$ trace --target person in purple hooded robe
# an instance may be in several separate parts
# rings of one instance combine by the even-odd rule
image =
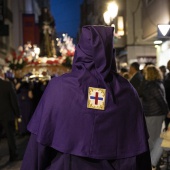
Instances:
[[[21,168],[21,170],[110,170],[151,170],[150,155],[148,145],[148,135],[143,112],[139,98],[136,91],[128,81],[117,73],[114,55],[113,44],[113,27],[97,26],[83,26],[81,36],[79,42],[76,47],[72,70],[71,72],[52,79],[49,83],[42,97],[28,126],[28,130],[32,133],[26,150]]]

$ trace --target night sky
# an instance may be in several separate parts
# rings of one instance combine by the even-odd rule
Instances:
[[[51,8],[52,16],[54,17],[56,26],[56,31],[61,34],[62,33],[69,33],[67,34],[73,38],[76,38],[79,27],[80,21],[80,6],[83,1],[84,0],[51,0]]]

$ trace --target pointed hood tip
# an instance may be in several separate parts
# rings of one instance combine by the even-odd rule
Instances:
[[[85,64],[87,69],[88,69],[92,62],[94,63],[95,67],[94,67],[98,73],[102,75],[102,77],[106,78],[108,74],[109,74],[111,70],[116,70],[116,65],[114,56],[113,43],[113,34],[114,28],[112,27],[100,25],[87,25],[82,27],[82,31],[79,42],[77,45],[76,50],[73,66],[81,65],[83,63]]]

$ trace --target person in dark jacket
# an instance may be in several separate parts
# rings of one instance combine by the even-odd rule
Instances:
[[[141,83],[143,79],[143,77],[141,73],[140,74],[139,66],[140,66],[138,62],[135,62],[131,63],[129,70],[129,74],[131,75],[130,83],[131,83],[138,93],[139,93],[139,88]]]
[[[26,76],[25,76],[19,84],[18,86],[17,93],[18,101],[19,105],[20,113],[22,117],[22,119],[21,123],[19,127],[19,132],[22,136],[23,135],[29,134],[27,130],[27,126],[32,116],[33,110],[33,106],[32,99],[33,97],[32,92],[32,88],[31,90],[29,81]]]
[[[9,161],[15,161],[17,157],[16,145],[15,138],[15,122],[14,124],[15,117],[19,118],[20,117],[18,104],[16,94],[11,82],[5,81],[4,79],[4,75],[2,70],[0,70],[0,123],[2,126],[6,134],[7,139],[8,143],[9,151],[10,158],[9,156]]]
[[[146,120],[148,130],[150,138],[149,137],[149,142],[150,150],[152,150],[155,142],[160,135],[162,126],[162,124],[166,116],[169,112],[168,105],[166,99],[164,86],[162,81],[163,79],[162,75],[159,69],[157,68],[153,65],[148,65],[145,69],[145,81],[143,81],[141,86],[140,89],[140,97],[142,97],[142,103]]]
[[[163,76],[163,83],[164,83],[166,76],[166,71],[167,73],[166,68],[166,66],[165,65],[161,65],[159,68]]]
[[[167,68],[169,71],[165,77],[164,82],[165,89],[166,95],[166,99],[170,110],[170,59],[167,64]]]

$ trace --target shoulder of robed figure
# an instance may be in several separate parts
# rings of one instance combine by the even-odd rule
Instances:
[[[14,84],[10,81],[6,80],[4,80],[4,84],[9,88],[15,89],[15,88]]]
[[[55,85],[59,84],[65,80],[70,79],[68,78],[73,78],[72,74],[68,73],[62,75],[61,76],[55,77],[52,78],[49,83],[52,84],[57,84]]]
[[[8,89],[12,88],[12,82],[0,79],[2,80],[0,80],[1,88],[4,88]]]

